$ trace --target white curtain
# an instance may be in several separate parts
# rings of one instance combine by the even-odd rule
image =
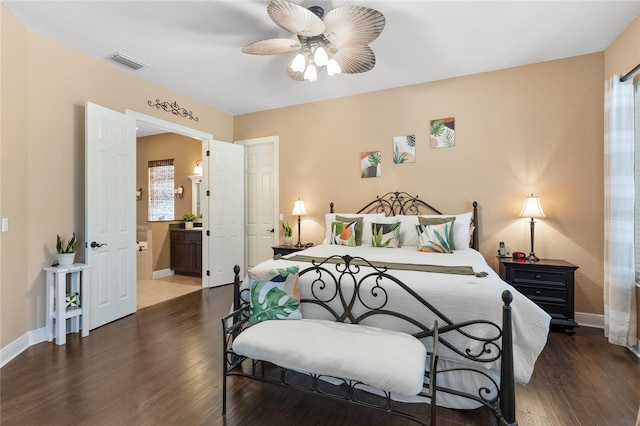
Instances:
[[[629,347],[637,345],[635,285],[634,220],[635,191],[634,186],[634,105],[633,84],[631,79],[620,83],[619,76],[615,75],[605,85],[605,228],[604,267],[604,331],[610,343]]]

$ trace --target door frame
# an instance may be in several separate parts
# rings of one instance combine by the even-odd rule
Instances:
[[[234,141],[234,143],[248,147],[259,145],[272,144],[273,146],[273,165],[274,187],[274,204],[273,219],[274,227],[276,230],[273,234],[272,244],[277,245],[280,239],[280,225],[276,226],[280,221],[279,183],[279,136],[274,135],[268,136]],[[247,200],[245,195],[245,212],[249,211],[251,200]],[[248,247],[245,246],[245,265],[249,256],[247,254]]]
[[[208,133],[204,132],[148,115],[132,110],[126,109],[124,114],[131,117],[136,120],[168,132],[179,134],[196,139],[202,140],[202,158],[206,158],[206,146],[209,141],[213,141],[213,135]],[[203,244],[202,251],[202,285],[204,289],[210,285],[206,271],[210,269],[209,258],[209,248],[207,244]],[[203,194],[209,189],[209,166],[208,161],[203,161],[202,164]],[[205,230],[209,229],[208,207],[207,203],[203,203],[203,210],[202,225]]]

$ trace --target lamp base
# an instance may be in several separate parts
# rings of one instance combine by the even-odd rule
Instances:
[[[303,248],[304,246],[299,240],[298,243],[294,246],[297,248]]]
[[[532,262],[536,262],[540,260],[535,254],[535,253],[531,252],[526,258],[527,261]]]

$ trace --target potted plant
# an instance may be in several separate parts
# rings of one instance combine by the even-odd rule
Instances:
[[[56,246],[58,261],[59,266],[69,266],[73,264],[75,260],[75,256],[77,248],[77,237],[75,231],[72,237],[66,245],[58,233],[57,238]]]
[[[183,215],[183,219],[185,222],[185,229],[193,229],[193,221],[197,219],[197,217],[194,213],[190,212],[188,212]]]
[[[283,234],[283,238],[284,244],[288,246],[292,244],[292,230],[291,226],[286,222],[282,222]]]

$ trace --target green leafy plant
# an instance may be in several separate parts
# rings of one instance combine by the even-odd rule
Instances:
[[[72,237],[66,245],[58,233],[57,238],[56,247],[57,253],[62,254],[72,253],[76,253],[77,247],[77,237],[75,231]]]
[[[267,320],[272,320],[285,319],[291,315],[291,313],[298,309],[300,302],[291,297],[284,291],[277,287],[272,287],[266,291],[263,302],[259,299],[259,295],[263,292],[263,288],[271,283],[259,281],[254,284],[254,287],[251,292],[251,306],[249,322],[252,324]]]
[[[183,220],[187,222],[191,222],[197,219],[198,218],[195,214],[191,212],[188,212],[183,215]]]
[[[407,153],[405,152],[400,152],[398,144],[394,144],[394,155],[393,159],[395,164],[401,164],[406,162],[407,160]]]
[[[378,227],[372,239],[372,246],[375,247],[388,247],[389,243],[391,242],[392,238],[387,239],[389,240],[383,241],[383,229],[382,227]]]
[[[378,166],[381,162],[381,154],[378,152],[370,152],[368,156],[367,160],[370,165],[374,167]]]
[[[292,229],[290,225],[286,222],[282,222],[283,234],[284,237],[291,237],[292,235]]]
[[[436,137],[438,137],[442,135],[444,131],[445,125],[444,121],[442,120],[435,120],[431,121],[431,136]]]

